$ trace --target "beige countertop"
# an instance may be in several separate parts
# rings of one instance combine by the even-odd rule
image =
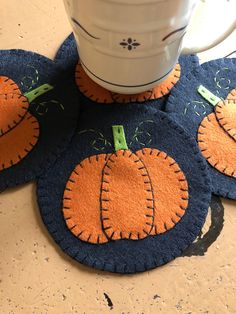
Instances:
[[[208,221],[204,228],[204,233],[213,232],[213,239],[217,228],[220,234],[216,241],[210,246],[204,256],[180,257],[167,265],[145,273],[133,275],[116,275],[98,271],[83,266],[75,262],[59,250],[52,240],[42,222],[38,210],[35,193],[36,189],[34,182],[0,193],[0,314],[17,313],[31,314],[36,313],[68,314],[73,313],[112,313],[127,314],[176,313],[193,314],[236,313],[236,273],[236,202],[223,199],[224,213],[222,207],[214,219],[209,213]],[[70,29],[61,0],[21,0],[0,0],[0,49],[21,48],[35,51],[52,58],[63,40],[70,33]],[[216,57],[221,57],[235,50],[235,32],[224,44],[200,56],[202,61]],[[210,226],[213,221],[217,226]],[[224,217],[224,227],[222,222]]]

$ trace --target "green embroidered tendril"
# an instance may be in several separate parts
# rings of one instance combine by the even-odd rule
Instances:
[[[123,148],[118,148],[118,144],[116,149],[128,149],[128,146],[131,147],[134,142],[144,147],[151,144],[152,142],[152,135],[150,132],[141,130],[144,124],[154,124],[156,123],[152,120],[147,120],[142,122],[136,127],[135,132],[129,145],[127,146],[127,143],[121,142]],[[94,139],[90,142],[91,147],[96,151],[99,152],[103,152],[109,148],[112,149],[112,144],[106,139],[102,133],[94,129],[85,129],[78,132],[79,135],[83,135],[87,133],[90,133],[95,135]],[[120,131],[122,136],[122,130],[123,126],[112,126],[115,128],[115,132],[116,132],[116,128],[119,128],[121,127]],[[141,136],[145,136],[147,137],[147,141],[141,141],[140,138]],[[114,136],[114,131],[113,134]],[[118,133],[118,129],[117,130]]]
[[[193,108],[194,109],[193,111],[195,114],[196,115],[200,117],[201,115],[205,115],[206,113],[206,105],[201,101],[194,100],[190,102],[186,104],[186,105],[184,109],[183,115],[186,115],[189,110],[189,108]],[[201,113],[200,112],[196,110],[201,107],[205,110]]]
[[[38,103],[34,103],[32,104],[36,106],[36,109],[35,109],[38,115],[42,116],[47,113],[49,108],[50,104],[58,105],[61,110],[65,110],[64,106],[59,101],[55,100],[49,100],[51,101],[46,101]]]
[[[225,71],[229,71],[230,69],[226,67],[224,67],[221,69],[216,71],[214,79],[214,81],[216,85],[219,89],[229,90],[231,82],[231,80],[227,78],[219,76],[221,75],[221,72]],[[220,92],[217,88],[217,94],[220,94]],[[223,84],[224,81],[226,83],[225,86],[223,86],[222,82]]]
[[[151,134],[149,132],[141,130],[144,124],[149,123],[153,124],[156,123],[152,120],[145,120],[147,121],[142,121],[136,128],[133,136],[131,141],[129,145],[130,148],[134,142],[134,141],[141,146],[146,147],[144,146],[150,145],[152,141]],[[145,143],[140,140],[140,137],[146,135],[148,139]]]
[[[105,139],[104,135],[100,132],[96,130],[92,129],[86,129],[79,132],[77,133],[80,135],[82,135],[88,133],[92,133],[97,136],[94,138],[90,144],[95,151],[99,152],[103,152],[106,148],[110,147],[111,149],[112,145],[109,141]],[[102,145],[100,146],[99,147],[99,143],[100,141]]]
[[[39,80],[39,73],[37,69],[33,66],[31,65],[26,65],[27,68],[29,68],[33,69],[33,71],[32,75],[29,75],[25,76],[22,78],[20,83],[23,89],[29,91],[34,88],[35,84],[36,86]]]

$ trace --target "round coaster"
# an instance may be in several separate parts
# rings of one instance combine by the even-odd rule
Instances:
[[[199,234],[206,217],[211,197],[211,185],[206,169],[206,162],[201,155],[196,143],[174,122],[164,113],[159,111],[155,105],[134,104],[109,106],[93,104],[89,107],[83,106],[78,124],[79,128],[66,152],[56,162],[38,181],[37,189],[38,201],[43,221],[54,239],[63,251],[79,262],[103,270],[122,273],[133,273],[151,269],[166,263],[181,255]]]
[[[235,99],[236,75],[236,59],[227,58],[210,61],[206,63],[186,76],[179,83],[171,92],[166,106],[166,110],[176,122],[183,126],[186,131],[197,140],[203,155],[208,162],[209,169],[212,180],[212,192],[218,195],[229,198],[236,199],[236,183],[234,171],[236,166],[234,157],[236,148],[235,137]],[[219,102],[215,107],[208,102],[198,91],[199,85],[202,85],[219,98]]]
[[[103,88],[91,80],[84,71],[79,62],[79,57],[74,36],[72,33],[64,42],[59,49],[54,61],[62,67],[66,67],[71,69],[72,73],[75,72],[76,80],[79,89],[84,97],[84,101],[91,102],[112,104],[115,103],[121,103],[125,104],[133,102],[144,103],[147,101],[154,101],[162,109],[164,108],[166,97],[169,93],[172,87],[177,83],[180,78],[180,72],[182,77],[183,76],[193,69],[199,67],[199,60],[196,55],[180,56],[179,63],[173,71],[169,78],[158,86],[157,87],[140,94],[130,95],[123,95],[111,92]]]
[[[75,77],[76,83],[81,93],[86,97],[95,102],[108,104],[115,103],[121,103],[126,104],[135,102],[140,103],[161,98],[168,94],[172,88],[178,81],[180,78],[181,72],[181,68],[178,63],[170,74],[170,76],[160,84],[152,89],[138,94],[127,95],[123,94],[114,93],[107,90],[100,86],[96,83],[87,75],[82,66],[80,62],[79,62],[76,67]]]
[[[1,113],[0,124],[0,190],[26,182],[36,178],[55,162],[60,153],[64,150],[70,141],[76,127],[78,112],[78,93],[73,83],[73,80],[66,70],[56,66],[54,62],[42,56],[35,53],[21,50],[4,50],[0,52],[0,109]]]

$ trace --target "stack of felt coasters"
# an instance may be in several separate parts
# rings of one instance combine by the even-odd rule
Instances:
[[[165,107],[169,94],[174,86],[178,86],[182,79],[189,71],[200,66],[195,56],[182,57],[169,78],[157,87],[144,93],[129,96],[112,93],[95,84],[85,73],[80,63],[74,39],[71,35],[61,47],[56,58],[57,64],[71,72],[79,91],[81,108],[76,132],[68,148],[56,162],[38,181],[38,202],[43,220],[51,235],[65,253],[81,263],[103,270],[122,273],[132,273],[148,270],[164,264],[183,254],[184,250],[193,242],[200,232],[205,221],[211,197],[211,185],[207,170],[207,164],[202,156],[197,144],[185,131],[162,111]]]
[[[232,198],[236,197],[234,186],[236,178],[234,151],[236,135],[236,104],[235,59],[223,59],[210,62],[200,66],[196,56],[182,56],[168,79],[152,89],[140,94],[122,95],[108,91],[96,84],[88,77],[80,63],[74,38],[71,34],[62,45],[53,61],[37,54],[20,50],[0,51],[0,190],[37,178],[37,196],[41,216],[50,234],[64,252],[79,262],[98,269],[121,273],[135,273],[151,269],[164,264],[184,254],[198,236],[205,222],[213,193]]]

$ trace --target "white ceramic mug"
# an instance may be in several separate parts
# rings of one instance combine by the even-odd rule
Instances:
[[[194,8],[198,0],[64,0],[67,13],[71,23],[78,47],[81,63],[88,76],[97,83],[107,89],[117,93],[130,94],[138,93],[149,89],[157,85],[167,78],[174,68],[181,53],[195,53],[215,45],[235,29],[235,19],[223,30],[221,36],[203,47],[189,47],[182,42]],[[218,1],[214,0],[216,7]],[[188,47],[184,50],[183,46]]]

